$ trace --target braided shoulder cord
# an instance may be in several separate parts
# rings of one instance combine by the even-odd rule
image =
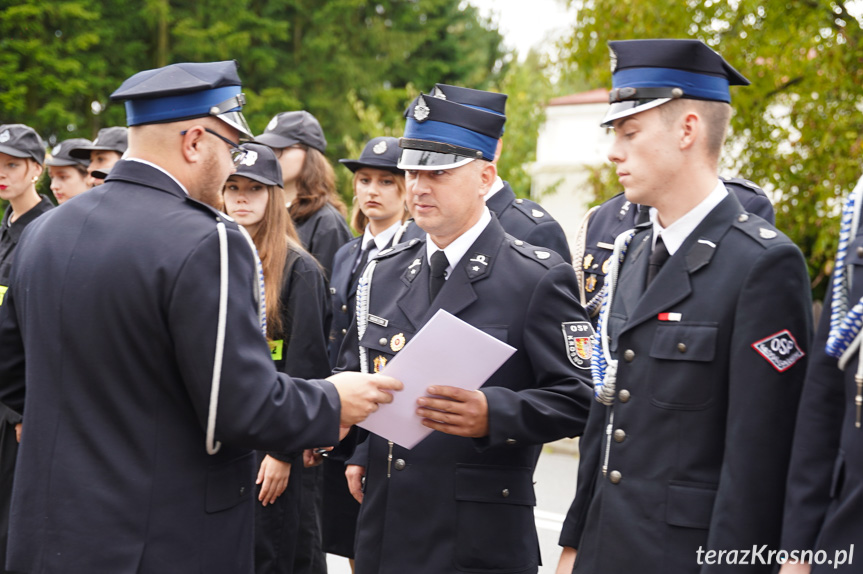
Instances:
[[[372,277],[378,261],[374,259],[369,262],[358,283],[356,295],[356,313],[358,337],[358,343],[362,340],[368,325],[371,284]],[[358,344],[360,364],[360,369],[362,373],[369,373],[368,354],[367,349],[360,344]]]
[[[863,326],[863,298],[849,310],[849,295],[851,288],[851,278],[846,260],[849,245],[859,224],[861,201],[863,194],[863,177],[848,198],[843,210],[840,227],[839,243],[834,268],[830,322],[830,331],[826,347],[827,354],[840,359],[852,344]]]
[[[616,382],[617,360],[611,357],[609,346],[611,341],[607,335],[608,329],[608,317],[621,266],[629,246],[637,230],[633,229],[622,233],[616,238],[610,268],[601,292],[603,295],[596,335],[592,349],[591,369],[596,400],[605,405],[612,405],[615,394]]]

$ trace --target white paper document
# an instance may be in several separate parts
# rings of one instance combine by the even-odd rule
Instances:
[[[458,387],[468,390],[477,390],[517,349],[472,326],[444,310],[439,310],[400,352],[386,364],[381,373],[403,381],[404,390],[394,393],[394,402],[387,404],[382,404],[378,410],[358,425],[405,448],[411,449],[433,431],[421,424],[422,418],[416,414],[418,397],[427,396],[427,388],[432,385],[441,385]]]

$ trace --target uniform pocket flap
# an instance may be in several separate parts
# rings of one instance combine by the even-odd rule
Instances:
[[[704,485],[677,483],[671,483],[667,489],[666,522],[670,525],[683,527],[705,529],[709,527],[716,495],[716,488],[710,485]]]
[[[222,511],[232,507],[249,498],[252,494],[252,468],[255,461],[253,451],[246,455],[220,464],[209,467],[207,472],[206,491],[206,512],[211,513]]]
[[[659,326],[656,331],[650,353],[653,358],[668,360],[708,362],[714,360],[718,331],[718,327],[713,325],[668,324]]]
[[[388,325],[384,326],[369,322],[365,332],[359,344],[366,348],[382,352],[391,355],[401,350],[413,336],[413,332],[394,325]]]
[[[512,504],[519,505],[535,506],[536,502],[532,479],[532,468],[513,468],[493,466],[467,465],[457,465],[455,476],[455,500],[464,501]]]

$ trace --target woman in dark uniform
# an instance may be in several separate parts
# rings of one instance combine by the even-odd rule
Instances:
[[[351,234],[345,220],[346,208],[336,192],[334,171],[324,155],[327,143],[320,125],[316,118],[307,111],[283,112],[273,118],[264,133],[257,137],[255,141],[273,148],[281,166],[285,191],[289,205],[289,212],[303,245],[322,265],[328,280],[332,273],[334,256],[339,247],[351,239]]]
[[[332,300],[334,319],[330,337],[330,366],[335,366],[341,343],[355,313],[355,297],[358,280],[367,261],[379,251],[397,243],[403,236],[405,228],[403,222],[407,217],[404,172],[397,167],[399,154],[398,139],[391,137],[375,137],[366,144],[358,160],[343,159],[339,161],[353,172],[354,203],[351,224],[360,235],[341,247],[335,255],[330,290]],[[352,558],[359,505],[348,490],[345,475],[345,461],[357,433],[355,429],[324,461],[323,470],[324,478],[322,523],[324,551]]]
[[[22,124],[0,125],[0,198],[9,202],[0,225],[0,306],[8,287],[14,250],[25,227],[54,206],[49,199],[36,191],[36,184],[43,171],[45,149],[42,139],[33,129]],[[5,572],[7,536],[12,485],[22,419],[19,413],[0,402],[0,572]]]
[[[267,333],[272,355],[278,369],[301,378],[320,378],[330,374],[326,343],[331,317],[324,278],[320,266],[300,245],[296,232],[284,207],[285,200],[280,167],[273,151],[265,146],[246,143],[247,157],[234,174],[228,178],[223,193],[225,211],[249,232],[258,250],[262,263],[266,297]],[[260,468],[257,478],[260,506],[256,506],[255,561],[257,574],[286,574],[292,572],[300,517],[302,462],[302,453],[259,453]]]

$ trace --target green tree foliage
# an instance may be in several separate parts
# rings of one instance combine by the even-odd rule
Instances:
[[[863,31],[859,22],[848,10],[848,3],[840,0],[687,0],[674,3],[631,0],[570,0],[578,9],[578,22],[567,43],[569,71],[587,78],[594,86],[611,86],[607,40],[643,38],[698,38],[708,43],[753,82],[749,87],[732,87],[734,113],[723,171],[749,178],[771,192],[777,212],[777,225],[801,247],[808,260],[816,295],[821,295],[830,272],[837,241],[837,223],[840,203],[860,176],[863,156],[863,103],[860,87],[863,83]],[[599,175],[593,179],[599,189],[607,179]]]
[[[366,133],[355,111],[357,103],[378,111],[380,124],[398,132],[403,128],[403,110],[418,90],[429,91],[436,81],[486,89],[496,84],[504,70],[500,33],[464,0],[199,0],[193,1],[146,0],[132,3],[115,0],[0,0],[0,123],[25,123],[35,128],[51,143],[74,136],[93,137],[100,127],[125,123],[124,106],[109,102],[109,94],[134,72],[181,61],[238,60],[248,102],[245,112],[253,130],[260,134],[271,117],[280,111],[306,109],[319,118],[329,141],[328,156],[333,160],[348,155],[344,140],[364,141],[378,133]]]

